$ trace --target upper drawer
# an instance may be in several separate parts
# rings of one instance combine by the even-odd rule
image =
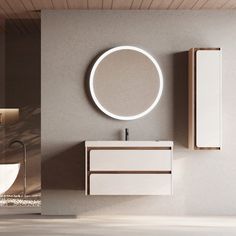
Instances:
[[[91,150],[90,153],[89,165],[90,171],[171,171],[172,151],[170,150]]]

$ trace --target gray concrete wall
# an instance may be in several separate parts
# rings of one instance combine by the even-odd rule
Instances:
[[[42,18],[41,57],[42,137],[42,156],[43,214],[110,215],[114,214],[139,215],[236,215],[236,147],[235,143],[236,127],[235,119],[236,95],[236,72],[235,68],[236,60],[236,15],[234,11],[109,11],[42,11]],[[130,140],[154,140],[158,139],[171,140],[175,142],[173,170],[174,176],[174,196],[132,196],[100,197],[84,195],[84,165],[83,140],[114,140],[119,139],[119,131],[126,127],[130,128]],[[162,69],[164,77],[164,88],[163,95],[157,107],[148,115],[138,120],[126,122],[112,119],[102,114],[93,104],[90,99],[86,88],[87,74],[89,66],[95,57],[102,51],[119,45],[130,45],[137,46],[148,51],[157,59]],[[187,149],[187,55],[186,51],[193,47],[222,47],[223,51],[223,151],[191,151]]]

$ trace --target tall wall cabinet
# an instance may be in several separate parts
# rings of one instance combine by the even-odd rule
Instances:
[[[222,52],[220,48],[193,48],[189,50],[189,149],[213,149],[220,150],[222,147],[222,124],[221,126],[222,104],[221,100],[222,98]]]

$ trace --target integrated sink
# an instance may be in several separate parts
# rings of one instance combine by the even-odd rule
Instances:
[[[87,145],[97,147],[164,147],[168,146],[169,147],[173,147],[173,141],[85,141],[85,145]]]

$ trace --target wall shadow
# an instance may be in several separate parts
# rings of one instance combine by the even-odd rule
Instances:
[[[21,19],[21,27],[10,20],[6,20],[5,43],[5,107],[14,107],[19,108],[20,112],[19,119],[17,123],[5,126],[5,131],[4,138],[5,146],[4,148],[5,158],[4,162],[9,163],[14,162],[18,162],[22,163],[22,149],[19,145],[15,145],[10,150],[8,147],[9,142],[16,139],[23,140],[27,147],[27,194],[40,194],[41,186],[41,158],[40,141],[41,103],[40,99],[41,83],[41,48],[40,25],[40,20],[25,20]],[[17,194],[22,192],[23,168],[21,168],[17,179],[12,187],[8,190],[7,194]]]
[[[105,118],[109,119],[111,119],[107,116],[102,112],[100,110],[96,105],[91,95],[89,85],[90,74],[93,67],[93,66],[99,57],[108,50],[111,48],[107,48],[97,53],[97,54],[90,62],[86,70],[84,81],[84,89],[86,96],[86,97],[88,101],[92,106],[97,113],[102,114]]]
[[[83,141],[77,145],[63,151],[53,156],[49,156],[45,158],[42,162],[42,189],[47,190],[45,189],[74,190],[85,190],[85,145]]]
[[[6,80],[5,84],[6,102],[5,106],[12,107],[24,107],[28,106],[35,107],[40,107],[41,99],[40,95],[41,89],[41,37],[39,32],[30,32],[23,34],[19,34],[18,35],[7,19],[6,24]]]
[[[16,35],[26,35],[34,33],[40,33],[41,29],[41,20],[36,18],[32,19],[18,18],[14,18],[16,19],[9,19],[5,20],[5,32],[8,33],[13,33]]]
[[[174,125],[174,141],[179,145],[183,146],[187,148],[188,146],[188,53],[187,51],[185,52],[181,52],[173,54],[174,82],[173,86],[174,90],[173,102],[174,106],[174,121],[173,119]]]

